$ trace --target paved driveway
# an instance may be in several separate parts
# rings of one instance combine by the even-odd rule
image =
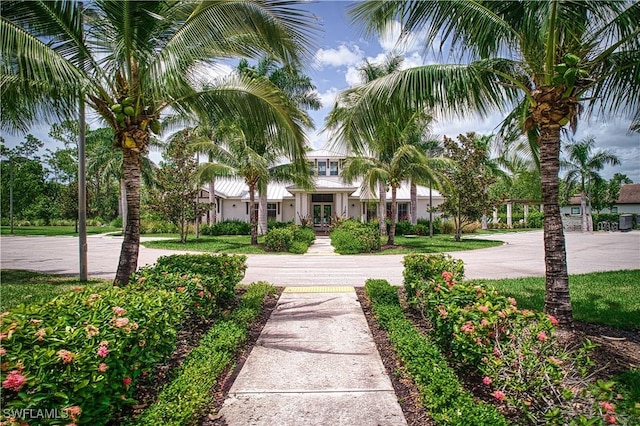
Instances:
[[[352,256],[326,255],[275,255],[249,255],[247,272],[243,283],[265,280],[277,285],[290,286],[339,285],[362,286],[367,278],[383,278],[398,286],[402,281],[402,255],[356,255]],[[477,238],[504,240],[504,245],[492,248],[451,253],[455,257],[464,260],[467,278],[503,278],[545,275],[542,231],[477,236]],[[567,233],[566,238],[569,273],[574,274],[598,271],[640,268],[640,230],[627,233]],[[78,239],[73,237],[22,237],[2,236],[0,240],[0,268],[25,269],[51,273],[78,274]],[[111,278],[115,276],[122,237],[88,236],[88,268],[90,276]],[[140,247],[139,265],[152,264],[158,257],[176,252]]]

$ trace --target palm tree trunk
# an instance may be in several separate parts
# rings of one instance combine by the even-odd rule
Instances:
[[[588,230],[587,218],[586,205],[586,195],[584,191],[582,191],[581,194],[581,231],[583,232],[587,232]]]
[[[411,182],[410,191],[410,220],[412,225],[417,225],[417,185],[413,182]]]
[[[212,178],[209,184],[209,200],[211,208],[210,207],[209,222],[209,226],[213,226],[216,222],[216,218],[217,208],[215,197],[215,178]]]
[[[255,189],[256,185],[252,183],[249,187],[249,212],[251,232],[251,245],[258,245],[257,225],[258,219],[255,210]]]
[[[266,235],[267,231],[268,224],[267,205],[267,193],[266,188],[264,192],[259,194],[258,219],[258,235]]]
[[[114,284],[119,285],[123,285],[127,284],[130,276],[137,269],[140,235],[140,191],[141,177],[140,154],[132,149],[123,149],[123,172],[126,191],[126,216],[124,216],[126,224],[119,262]]]
[[[379,185],[379,204],[378,215],[379,223],[380,235],[383,236],[387,235],[386,222],[386,190],[384,182],[380,182]]]
[[[560,125],[552,123],[546,123],[540,126],[540,162],[544,220],[544,240],[546,275],[545,312],[556,317],[561,325],[570,325],[572,321],[572,310],[569,289],[569,284],[566,255],[565,239],[563,229],[562,219],[558,202],[559,186],[558,180],[559,168],[560,134]]]
[[[397,220],[396,221],[397,215],[397,208],[396,195],[397,189],[393,184],[391,188],[392,194],[391,207],[392,207],[390,228],[387,243],[387,245],[394,245],[395,239],[396,224]]]
[[[123,235],[126,231],[127,213],[127,189],[126,182],[123,177],[120,181],[120,195],[119,199],[120,207],[120,214],[122,222],[122,229]]]

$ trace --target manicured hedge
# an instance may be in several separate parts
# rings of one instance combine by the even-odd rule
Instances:
[[[174,349],[178,328],[187,314],[209,315],[220,311],[233,298],[235,286],[242,277],[246,267],[244,256],[198,256],[184,255],[161,258],[157,267],[146,268],[133,276],[129,285],[122,288],[115,287],[95,293],[91,289],[63,294],[45,304],[22,305],[11,311],[1,314],[2,368],[0,375],[3,390],[2,399],[3,415],[27,409],[67,412],[69,416],[50,416],[38,419],[39,424],[67,424],[71,423],[101,425],[109,422],[113,413],[134,402],[131,398],[137,378],[152,370],[153,365],[169,356]],[[185,271],[191,268],[207,274],[198,275]]]
[[[230,220],[226,221],[220,222],[210,226],[208,225],[202,225],[199,232],[203,235],[217,236],[226,235],[250,235],[251,230],[251,226],[249,222],[242,221],[238,220]]]
[[[505,418],[491,405],[474,401],[472,395],[463,389],[454,371],[448,366],[447,361],[436,345],[425,336],[420,334],[405,316],[398,300],[397,290],[384,280],[368,280],[365,285],[366,294],[372,304],[373,311],[380,326],[388,332],[388,336],[396,351],[420,391],[423,403],[433,420],[440,425],[463,425],[468,426],[507,425]]]
[[[368,253],[380,250],[380,238],[379,231],[375,225],[352,220],[346,220],[338,224],[332,231],[330,235],[332,245],[337,253],[342,254],[347,254]]]
[[[297,254],[301,254],[305,253],[316,237],[313,229],[292,224],[291,224],[286,227],[278,227],[269,230],[265,238],[265,245],[269,250],[279,252],[286,252],[286,251]]]
[[[176,378],[160,392],[158,400],[141,415],[135,424],[140,425],[174,425],[178,426],[196,424],[202,408],[211,402],[213,397],[212,390],[218,380],[218,377],[232,360],[237,349],[247,339],[247,327],[253,322],[260,312],[265,296],[276,292],[276,288],[265,283],[256,283],[251,285],[243,296],[237,309],[214,326],[202,340],[198,348],[193,350],[182,365]]]

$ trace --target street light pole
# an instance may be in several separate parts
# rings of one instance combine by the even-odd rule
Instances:
[[[80,87],[79,100],[79,130],[78,153],[78,208],[79,242],[79,281],[86,282],[88,278],[87,265],[87,238],[86,219],[87,215],[86,202],[86,175],[85,130],[86,130],[84,89]],[[81,15],[83,12],[83,3],[80,2],[79,7]]]
[[[13,196],[14,174],[14,167],[12,159],[10,157],[9,161],[10,175],[10,185],[9,189],[10,195],[10,234],[13,235],[14,233],[14,200]]]

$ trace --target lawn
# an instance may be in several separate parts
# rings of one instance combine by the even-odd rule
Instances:
[[[65,292],[70,291],[79,286],[94,286],[97,290],[111,286],[111,280],[97,279],[92,279],[82,284],[78,278],[58,275],[52,275],[29,271],[21,270],[0,270],[0,280],[2,284],[0,292],[0,312],[4,312],[13,308],[22,303],[26,304],[36,302],[47,301]]]
[[[14,226],[14,235],[21,236],[77,236],[78,234],[75,230],[75,226]],[[111,227],[107,226],[103,227],[97,226],[87,226],[87,234],[98,234],[112,232],[121,231],[121,228]],[[1,226],[0,231],[1,235],[10,235],[10,226]]]
[[[621,329],[640,329],[640,269],[636,270],[625,270],[609,272],[601,272],[570,276],[569,280],[574,319],[583,322],[609,325]],[[501,292],[516,299],[520,308],[544,310],[545,278],[529,278],[490,280],[480,280],[483,284],[494,287]]]
[[[242,235],[240,236],[204,236],[197,239],[191,235],[185,244],[181,243],[178,238],[152,241],[144,241],[140,244],[148,248],[175,250],[194,251],[217,253],[242,254],[263,254],[267,252],[260,245],[252,247],[250,237]],[[261,245],[264,241],[264,237],[259,237],[258,241]],[[173,236],[173,234],[158,234],[158,236]]]
[[[448,252],[479,249],[499,246],[503,244],[501,241],[484,240],[476,238],[462,238],[461,242],[456,242],[453,235],[443,234],[437,234],[432,237],[424,236],[417,236],[413,237],[399,236],[395,236],[395,244],[399,247],[387,248],[375,254],[397,254],[420,253],[431,253]],[[386,245],[387,237],[382,237],[381,242]]]

